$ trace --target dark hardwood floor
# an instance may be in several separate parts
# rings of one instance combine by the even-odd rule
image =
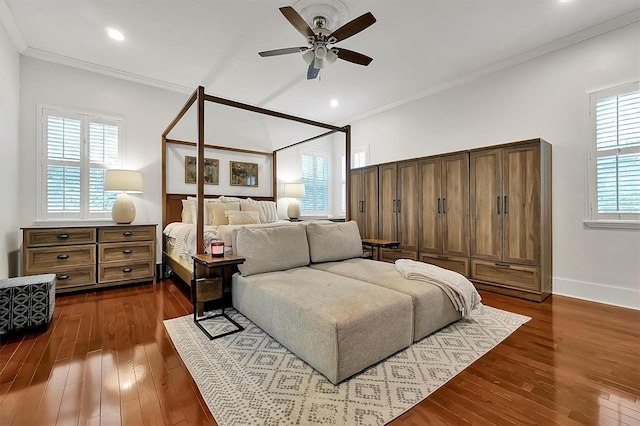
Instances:
[[[187,290],[169,280],[156,284],[58,297],[53,321],[46,332],[3,338],[0,344],[0,425],[153,425],[185,425],[216,424],[192,379],[172,345],[161,321],[192,313]],[[463,425],[534,425],[569,424],[640,425],[640,312],[557,296],[538,303],[482,292],[484,304],[533,317],[530,321],[499,345],[414,408],[392,423],[398,425],[458,424]]]

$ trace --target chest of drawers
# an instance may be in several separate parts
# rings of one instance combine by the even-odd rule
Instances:
[[[116,285],[149,281],[155,281],[156,225],[106,225],[87,227],[43,227],[23,228],[23,275],[31,275],[50,273],[56,273],[56,292],[60,293]]]

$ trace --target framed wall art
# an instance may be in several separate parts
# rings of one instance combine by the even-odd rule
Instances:
[[[217,185],[219,184],[219,159],[214,159],[204,158],[204,184]],[[195,184],[197,178],[196,157],[189,156],[185,156],[185,183],[191,183]]]
[[[258,163],[252,163],[240,162],[230,161],[230,185],[235,186],[243,186],[258,187]]]

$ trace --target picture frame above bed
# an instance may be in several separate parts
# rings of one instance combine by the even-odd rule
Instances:
[[[258,163],[251,163],[230,161],[230,186],[242,186],[257,187],[259,186],[258,177]]]
[[[211,185],[219,185],[219,159],[214,159],[204,158],[204,183]],[[190,156],[185,156],[185,183],[195,184],[197,181],[197,167],[196,169],[197,162],[196,157]]]

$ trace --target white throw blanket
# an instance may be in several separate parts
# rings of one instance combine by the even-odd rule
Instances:
[[[463,318],[469,318],[472,310],[477,307],[482,309],[481,298],[472,283],[462,275],[456,272],[448,270],[426,263],[405,259],[400,259],[395,262],[396,268],[404,277],[429,283],[441,288],[450,299],[456,309],[462,313]]]

